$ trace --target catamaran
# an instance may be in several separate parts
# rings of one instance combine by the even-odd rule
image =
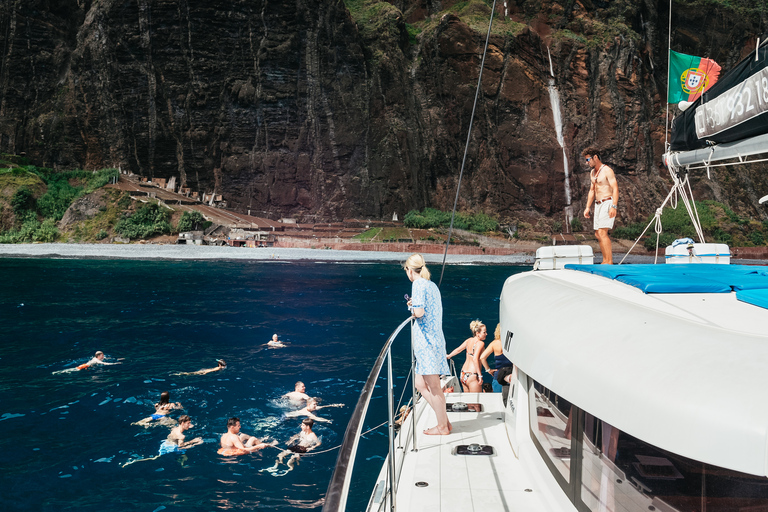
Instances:
[[[590,248],[546,248],[538,254],[535,269],[508,277],[501,294],[500,315],[504,355],[515,364],[505,401],[500,393],[447,393],[447,409],[454,430],[447,436],[422,436],[421,431],[437,422],[433,410],[413,391],[412,410],[396,436],[390,347],[410,323],[407,318],[388,339],[372,369],[351,419],[325,499],[324,511],[345,510],[356,446],[376,380],[386,361],[389,379],[389,453],[370,496],[367,510],[442,511],[491,510],[609,512],[768,512],[768,393],[768,266],[731,265],[727,246],[701,241],[666,248],[666,265],[593,265]],[[688,170],[759,161],[768,154],[768,45],[758,43],[755,52],[713,86],[675,120],[670,150],[664,157],[677,187],[683,190]],[[459,389],[455,376],[444,376],[444,384]]]

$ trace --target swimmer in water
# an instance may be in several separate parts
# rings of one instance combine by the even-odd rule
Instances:
[[[121,362],[117,362],[111,363],[104,361],[104,353],[101,351],[97,351],[92,359],[85,363],[78,366],[74,368],[70,368],[63,370],[52,372],[53,374],[66,373],[88,369],[92,366],[97,365],[114,365],[121,364]]]
[[[311,398],[305,393],[306,387],[303,382],[299,381],[295,385],[295,390],[286,394],[282,396],[292,402],[300,402]]]
[[[203,443],[203,439],[199,437],[186,442],[184,432],[194,426],[191,421],[191,418],[187,415],[183,415],[179,417],[179,422],[177,426],[173,428],[161,447],[161,456],[163,453],[163,445],[166,445],[166,453],[173,451],[181,451]]]
[[[332,423],[332,420],[319,417],[314,414],[314,411],[324,408],[331,407],[344,407],[344,404],[332,404],[319,406],[314,398],[308,398],[306,407],[295,411],[290,412],[285,415],[288,418],[302,416],[306,416],[316,421]]]
[[[165,440],[161,444],[157,456],[132,460],[130,460],[120,467],[125,467],[134,463],[143,461],[154,460],[164,455],[172,453],[178,453],[183,454],[185,450],[203,443],[203,439],[199,437],[186,442],[184,432],[194,426],[191,421],[191,418],[187,415],[183,415],[179,417],[179,425],[173,428]]]
[[[322,443],[312,429],[315,421],[311,417],[303,420],[300,427],[301,431],[297,434],[293,436],[286,442],[288,448],[279,454],[273,467],[266,470],[267,471],[274,472],[283,461],[287,455],[291,455],[287,462],[288,471],[293,470],[295,465],[300,460],[300,454],[306,453],[314,449]]]
[[[155,423],[159,425],[173,425],[177,422],[168,416],[171,410],[183,408],[179,402],[170,403],[170,395],[168,391],[161,392],[161,394],[159,402],[154,405],[155,409],[155,413],[148,417],[134,423],[134,425],[149,426]]]
[[[270,443],[265,443],[254,436],[240,433],[241,424],[239,418],[233,417],[227,421],[227,433],[223,434],[221,438],[221,448],[216,452],[220,455],[229,456],[243,455],[251,453],[267,447],[277,445],[277,440]]]
[[[268,346],[272,347],[281,348],[286,346],[283,343],[278,340],[278,336],[277,334],[273,334],[272,338],[267,344]]]
[[[202,375],[226,369],[227,366],[224,360],[218,358],[217,362],[218,366],[214,368],[202,369],[197,371],[191,372],[184,372],[174,373],[170,375],[176,376],[197,375]]]

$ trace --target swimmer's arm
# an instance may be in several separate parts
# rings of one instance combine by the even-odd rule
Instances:
[[[318,409],[330,407],[343,407],[346,405],[342,403],[338,403],[336,404],[331,404],[319,406],[316,408]]]
[[[198,445],[203,444],[203,438],[199,437],[186,442],[179,443],[179,448],[184,449],[189,448]]]
[[[316,421],[331,423],[333,421],[331,420],[319,417],[311,413],[307,412],[307,415],[312,419]]]

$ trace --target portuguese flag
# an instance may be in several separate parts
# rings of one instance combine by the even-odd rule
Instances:
[[[670,70],[668,80],[668,103],[676,104],[682,100],[693,102],[714,84],[718,79],[721,68],[714,60],[683,54],[670,50]]]

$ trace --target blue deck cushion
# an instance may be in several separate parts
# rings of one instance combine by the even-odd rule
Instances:
[[[768,289],[751,289],[746,291],[742,290],[736,292],[736,296],[737,300],[757,306],[768,309]]]
[[[635,287],[646,293],[727,293],[737,290],[768,290],[768,266],[758,266],[707,264],[617,265],[585,265],[567,264],[566,269],[586,272],[622,282]]]

